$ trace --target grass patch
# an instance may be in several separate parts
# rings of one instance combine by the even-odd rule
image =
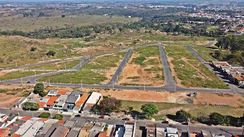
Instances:
[[[214,105],[199,105],[185,104],[167,103],[161,103],[147,102],[131,101],[127,101],[123,100],[121,101],[122,107],[121,105],[121,110],[128,110],[129,106],[133,108],[133,110],[141,112],[141,106],[147,103],[152,103],[158,106],[160,112],[156,115],[152,116],[156,119],[159,120],[166,116],[168,114],[175,114],[176,112],[177,111],[181,109],[185,110],[195,117],[202,116],[206,116],[214,112],[221,113],[219,114],[225,115],[229,115],[237,117],[239,117],[243,115],[244,108],[236,108],[228,106]],[[169,111],[166,110],[171,110]]]
[[[105,75],[106,71],[112,67],[117,67],[117,66],[119,62],[122,58],[124,56],[118,55],[106,55],[104,56],[98,57],[93,61],[84,66],[80,71],[72,73],[67,73],[53,76],[47,77],[40,79],[40,81],[46,81],[46,82],[50,80],[50,82],[65,83],[75,83],[94,84],[98,84],[108,79],[107,78]]]
[[[216,88],[225,89],[229,87],[222,81],[212,72],[209,70],[194,57],[193,56],[189,51],[187,51],[186,47],[182,46],[166,46],[166,50],[168,54],[168,56],[172,57],[175,59],[171,62],[174,64],[174,68],[178,78],[182,81],[181,84],[188,87],[197,87],[212,88]]]
[[[27,69],[34,69],[49,70],[59,70],[70,69],[75,66],[79,63],[80,63],[80,60],[72,60],[74,61],[69,61],[58,63],[52,64],[48,64],[46,65],[31,67]]]
[[[25,77],[37,74],[45,73],[46,72],[36,71],[38,72],[30,71],[16,71],[8,73],[3,76],[0,77],[0,80],[5,80],[14,79],[18,78]]]

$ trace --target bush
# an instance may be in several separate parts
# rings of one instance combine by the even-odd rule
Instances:
[[[104,97],[102,101],[101,100],[100,104],[93,107],[92,110],[95,113],[106,114],[110,114],[111,112],[118,111],[121,106],[121,101],[114,98],[106,97]]]
[[[146,118],[149,118],[155,114],[157,114],[159,110],[157,106],[154,104],[144,104],[146,105],[142,105],[141,109],[143,112]]]
[[[39,105],[36,103],[30,102],[26,102],[22,104],[22,109],[24,110],[28,110],[35,111],[39,109]]]
[[[49,118],[50,114],[51,113],[46,112],[44,112],[40,114],[39,117],[42,118]]]
[[[213,112],[215,113],[212,113],[209,115],[210,121],[212,124],[217,125],[221,125],[225,123],[225,116],[222,115],[218,113]]]
[[[189,119],[191,119],[191,114],[183,110],[179,110],[181,111],[177,111],[176,114],[177,121],[182,122],[188,122]]]
[[[55,56],[56,52],[54,51],[49,51],[45,54],[48,56]]]
[[[53,118],[54,119],[62,120],[63,119],[63,115],[59,114],[55,114]]]

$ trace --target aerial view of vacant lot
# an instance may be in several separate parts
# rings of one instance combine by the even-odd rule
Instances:
[[[129,62],[124,69],[122,74],[119,80],[119,84],[124,85],[163,85],[163,72],[162,65],[160,61],[159,50],[157,46],[150,46],[146,47],[135,49],[133,54]]]
[[[82,67],[80,71],[72,73],[67,73],[53,76],[47,77],[40,79],[40,81],[44,81],[48,82],[48,81],[52,82],[63,83],[77,83],[92,84],[107,83],[111,78],[117,68],[123,57],[124,53],[122,52],[118,54],[113,54],[100,56],[95,58],[94,60]]]
[[[172,44],[165,47],[168,55],[168,59],[174,77],[178,85],[185,87],[194,87],[215,88],[228,88],[225,83],[218,78],[214,73],[209,70],[190,53],[185,46],[181,45],[176,45]]]

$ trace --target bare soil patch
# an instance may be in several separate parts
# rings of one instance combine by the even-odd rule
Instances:
[[[195,97],[193,101],[195,105],[196,104],[202,104],[219,105],[226,105],[236,107],[243,107],[244,101],[244,97],[240,95],[236,94],[231,95],[229,94],[219,94],[203,93],[198,93],[196,97]]]
[[[149,65],[149,64],[145,65],[141,65],[135,64],[133,63],[133,59],[135,59],[138,55],[134,53],[130,59],[128,64],[125,67],[122,74],[121,75],[118,83],[121,85],[137,85],[158,86],[163,85],[163,80],[159,78],[157,78],[163,75],[158,73],[163,73],[163,71],[162,67],[160,63],[158,64]],[[149,57],[143,62],[145,62],[149,61],[150,64],[150,61],[151,60],[155,60],[158,62],[160,62],[158,57]],[[153,68],[158,69],[158,68],[161,70],[152,71]]]
[[[15,104],[21,97],[18,97],[13,95],[9,95],[1,93],[0,94],[0,108],[8,108]]]
[[[187,102],[190,98],[187,96],[185,95],[188,93],[184,92],[180,92],[182,93],[176,92],[178,93],[163,92],[147,91],[129,90],[111,90],[113,89],[108,90],[92,89],[93,92],[94,91],[99,92],[104,96],[110,96],[120,100],[138,101],[149,102],[160,102],[179,103],[185,104],[189,103]],[[91,91],[91,89],[83,89],[84,92],[88,92]]]

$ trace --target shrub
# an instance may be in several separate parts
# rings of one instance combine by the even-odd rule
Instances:
[[[45,54],[48,56],[55,56],[56,52],[54,51],[49,51]]]
[[[191,114],[183,110],[178,111],[176,113],[176,117],[179,122],[186,122],[191,118]]]
[[[40,114],[39,117],[42,118],[49,118],[50,114],[51,113],[46,112],[44,112]]]
[[[145,115],[146,118],[149,118],[155,114],[157,114],[159,110],[157,106],[154,104],[145,104],[143,105],[142,105],[141,109]]]
[[[215,113],[211,113],[209,116],[211,123],[215,125],[220,125],[224,124],[225,120],[225,116],[222,115],[218,113],[213,112]]]
[[[63,115],[59,114],[55,114],[53,118],[54,119],[62,120],[63,119]]]
[[[22,109],[24,110],[28,110],[35,111],[39,109],[39,105],[36,103],[30,102],[26,102],[22,104]]]

